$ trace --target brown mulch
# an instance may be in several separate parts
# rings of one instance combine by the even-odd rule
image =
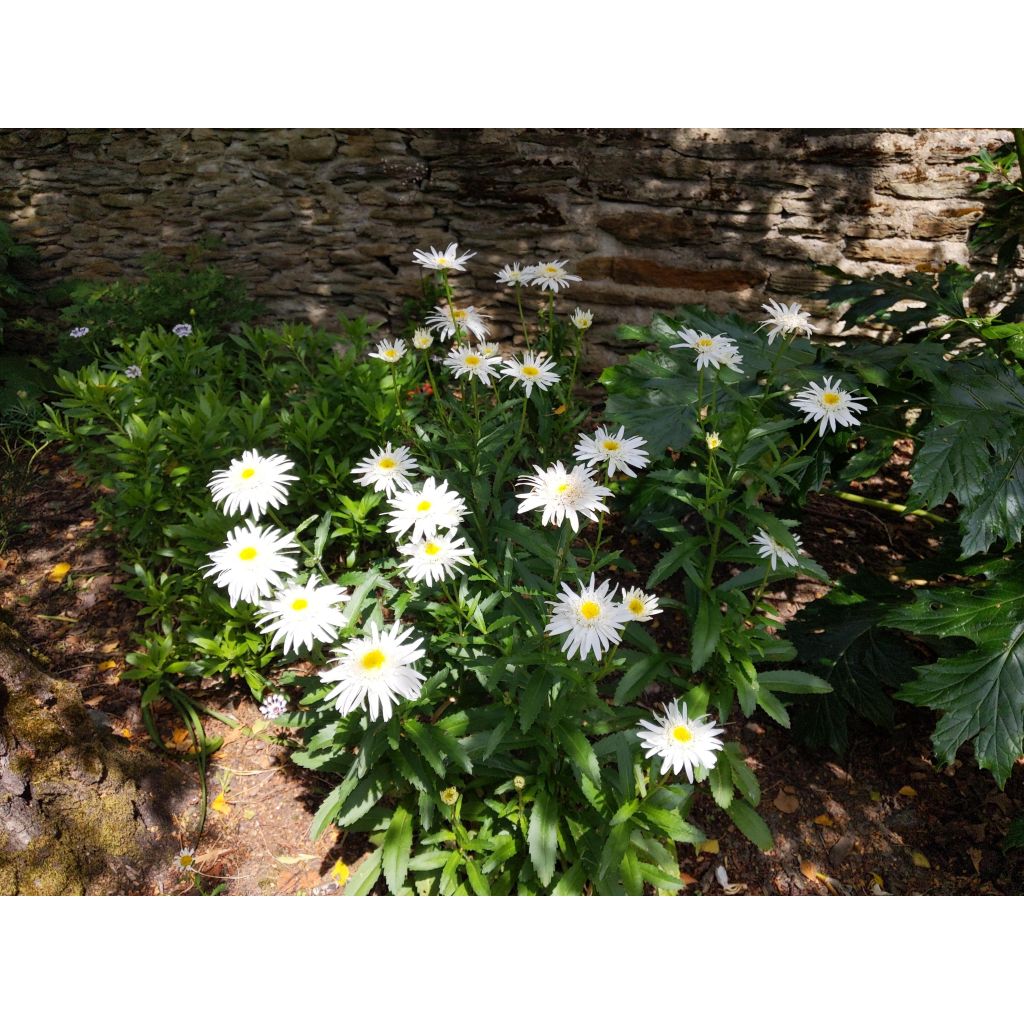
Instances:
[[[750,894],[1015,894],[1024,892],[1024,850],[1004,854],[999,847],[1010,820],[1024,812],[1024,783],[1018,770],[1004,793],[974,765],[965,747],[962,760],[946,768],[936,767],[929,740],[935,716],[899,703],[894,733],[854,725],[847,755],[806,751],[788,733],[761,717],[729,727],[729,738],[744,744],[764,792],[760,810],[776,837],[776,849],[764,855],[743,838],[708,796],[699,800],[693,816],[713,840],[702,854],[685,851],[680,865],[692,879],[687,892],[723,893]],[[199,699],[238,720],[235,728],[207,720],[207,730],[225,741],[208,768],[210,816],[198,848],[199,886],[178,874],[171,861],[179,846],[192,844],[198,820],[199,782],[184,730],[167,707],[157,717],[167,746],[167,783],[177,795],[175,827],[160,837],[167,855],[123,890],[141,894],[210,892],[221,884],[229,894],[322,894],[340,892],[347,872],[366,855],[365,839],[329,830],[316,844],[309,840],[310,821],[329,786],[315,775],[290,765],[290,735],[265,724],[251,700],[217,681],[206,681]],[[18,510],[21,527],[0,552],[0,606],[52,673],[77,683],[97,718],[132,743],[152,745],[140,718],[138,685],[121,678],[135,625],[133,606],[114,589],[119,579],[115,549],[96,527],[89,489],[61,455],[45,453]],[[934,551],[934,528],[923,519],[871,510],[826,497],[814,497],[802,512],[799,531],[810,554],[833,575],[866,568],[898,580],[904,563]],[[824,591],[820,584],[797,579],[768,594],[783,621]],[[900,501],[909,453],[905,447],[879,477],[860,485],[865,494]],[[670,612],[654,622],[663,643],[673,645],[681,620]],[[627,546],[626,554],[638,563],[637,581],[644,579],[643,545]],[[62,562],[71,566],[61,579],[51,573]]]

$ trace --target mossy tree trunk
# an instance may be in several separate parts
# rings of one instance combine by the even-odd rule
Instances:
[[[0,895],[112,893],[140,891],[149,864],[168,864],[174,845],[164,768],[153,754],[135,748],[94,721],[76,686],[48,675],[22,647],[16,634],[0,621]]]

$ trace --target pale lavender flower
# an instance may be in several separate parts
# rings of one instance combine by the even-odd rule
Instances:
[[[142,374],[141,368],[137,365],[133,364],[125,369],[124,373],[126,378],[133,379],[140,378]]]
[[[260,711],[264,718],[268,720],[273,720],[285,714],[288,709],[287,701],[285,697],[279,694],[273,694],[265,698],[260,707]]]
[[[193,330],[192,325],[185,323],[178,323],[172,329],[172,333],[181,338],[192,336]]]
[[[87,326],[81,326],[70,329],[69,333],[70,337],[77,339],[84,337],[90,332],[90,328]]]

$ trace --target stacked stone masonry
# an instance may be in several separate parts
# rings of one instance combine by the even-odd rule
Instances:
[[[419,269],[411,263],[412,249],[454,240],[480,253],[459,281],[461,294],[492,312],[508,337],[514,318],[509,298],[495,285],[494,274],[506,261],[566,257],[584,280],[559,301],[569,310],[578,303],[595,311],[599,362],[614,357],[614,324],[647,321],[652,311],[667,311],[684,302],[701,302],[721,311],[755,312],[767,298],[803,299],[824,282],[813,262],[859,271],[930,269],[967,257],[966,232],[982,210],[963,160],[1010,137],[1005,129],[733,130],[225,130],[0,130],[0,210],[20,239],[35,244],[43,258],[36,274],[43,283],[67,276],[109,279],[139,271],[146,256],[157,251],[175,255],[212,236],[224,244],[214,257],[248,282],[271,316],[331,325],[337,314],[363,313],[396,327],[402,300],[418,287]]]

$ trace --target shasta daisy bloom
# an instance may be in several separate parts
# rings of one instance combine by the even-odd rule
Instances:
[[[762,528],[751,539],[751,543],[758,547],[758,554],[762,557],[770,560],[772,572],[776,570],[777,562],[781,561],[786,567],[795,567],[798,563],[797,552],[801,543],[799,535],[792,534],[792,547],[788,546],[779,542]]]
[[[390,498],[390,510],[386,513],[392,520],[386,531],[395,534],[397,540],[411,529],[413,542],[435,535],[440,531],[454,529],[459,526],[466,512],[465,502],[458,494],[448,490],[446,481],[437,482],[433,477],[428,477],[420,489],[402,490]]]
[[[437,306],[434,314],[426,318],[427,326],[438,331],[443,341],[457,336],[464,337],[467,333],[472,335],[476,340],[481,341],[487,337],[489,330],[484,321],[491,318],[472,306],[451,308],[447,306]]]
[[[479,353],[484,356],[489,357],[500,356],[500,345],[492,342],[484,343],[477,346]]]
[[[597,512],[608,512],[607,508],[602,499],[611,496],[611,491],[594,480],[591,470],[583,466],[576,466],[567,471],[560,461],[547,469],[534,465],[535,474],[522,476],[517,483],[527,489],[516,496],[521,499],[518,508],[519,513],[542,507],[542,526],[551,523],[558,526],[568,517],[574,531],[579,531],[579,515],[583,515],[593,521],[597,521]]]
[[[771,327],[766,341],[770,346],[778,335],[782,335],[803,333],[809,338],[813,332],[809,323],[810,314],[802,310],[798,302],[789,305],[772,300],[767,304],[762,305],[762,309],[770,314],[768,318],[760,323],[760,327]]]
[[[429,269],[451,271],[464,271],[466,261],[475,256],[476,252],[467,252],[459,256],[457,252],[457,243],[452,242],[443,252],[437,250],[431,245],[429,253],[418,250],[414,251],[413,261]]]
[[[577,307],[571,317],[571,321],[576,328],[582,331],[589,329],[593,323],[593,316],[590,310],[585,311]]]
[[[455,575],[456,568],[470,562],[474,554],[462,538],[456,537],[452,530],[445,533],[437,533],[426,536],[419,541],[399,546],[399,552],[407,559],[400,567],[410,579],[417,582],[424,580],[429,585]]]
[[[277,693],[266,697],[260,706],[260,712],[265,719],[271,721],[284,715],[288,710],[286,697]]]
[[[193,328],[191,324],[185,323],[180,323],[173,326],[172,331],[177,337],[182,338],[191,336],[193,332]]]
[[[372,485],[376,492],[384,492],[390,495],[398,489],[410,487],[410,475],[419,471],[419,465],[410,455],[410,450],[406,445],[394,449],[389,441],[383,448],[378,449],[353,467],[352,473],[363,487]]]
[[[297,653],[302,648],[312,649],[315,641],[333,642],[345,624],[345,616],[338,607],[348,599],[347,591],[333,584],[323,584],[314,574],[304,585],[292,580],[280,589],[268,600],[260,602],[260,614],[255,624],[262,633],[271,633],[271,648],[283,643],[283,654],[287,655],[291,649]]]
[[[721,446],[721,440],[719,435],[717,432],[711,431],[706,434],[705,439],[707,447],[711,452],[717,449]]]
[[[433,336],[429,330],[425,328],[417,328],[414,333],[411,340],[414,348],[422,351],[430,348],[433,343]]]
[[[664,714],[654,716],[654,721],[642,720],[637,735],[647,757],[661,757],[661,774],[685,772],[688,782],[694,782],[694,769],[710,771],[716,763],[718,751],[723,750],[723,741],[718,738],[724,731],[705,715],[691,720],[687,714],[687,706],[684,701],[681,711],[676,700],[664,706]]]
[[[529,268],[520,269],[520,263],[516,262],[511,265],[506,264],[496,275],[497,283],[509,286],[518,286],[527,283],[526,278]]]
[[[862,401],[863,396],[852,394],[840,388],[841,380],[836,380],[834,385],[831,377],[826,377],[822,386],[812,382],[799,392],[790,400],[790,404],[806,414],[804,422],[820,422],[820,431],[822,435],[830,429],[837,431],[839,426],[846,427],[858,426],[860,422],[852,413],[866,411],[867,405]]]
[[[240,458],[233,459],[228,468],[214,473],[208,485],[215,503],[223,503],[223,511],[228,515],[251,512],[254,519],[261,519],[267,507],[278,508],[286,505],[289,483],[299,478],[288,473],[295,465],[283,455],[261,456],[256,449],[244,451]]]
[[[480,349],[467,346],[461,346],[452,350],[448,357],[444,358],[443,365],[453,370],[457,379],[467,375],[478,379],[485,385],[490,383],[492,379],[500,376],[497,368],[502,362],[501,357],[485,355]]]
[[[566,259],[543,262],[526,268],[524,274],[528,275],[527,283],[537,286],[543,290],[549,290],[556,293],[562,288],[568,288],[570,282],[578,282],[582,280],[579,276],[569,274],[565,269]]]
[[[195,849],[192,847],[182,847],[173,860],[174,866],[181,872],[187,874],[191,873],[195,871]]]
[[[390,719],[393,707],[400,698],[416,699],[420,694],[424,676],[409,666],[424,656],[422,639],[415,637],[411,628],[403,629],[400,620],[396,620],[388,631],[382,631],[375,623],[371,623],[367,635],[347,641],[337,652],[340,656],[331,669],[320,674],[321,682],[338,684],[324,698],[328,704],[333,701],[338,712],[345,716],[358,707],[366,707],[371,720]]]
[[[669,346],[673,349],[688,348],[695,352],[698,371],[709,364],[713,365],[716,369],[725,364],[733,369],[739,369],[739,364],[743,359],[734,340],[721,333],[713,337],[693,330],[685,328],[676,332],[683,342]]]
[[[391,364],[397,363],[406,353],[406,347],[404,342],[400,339],[393,341],[389,341],[385,339],[379,342],[376,352],[370,352],[369,356]]]
[[[600,660],[612,644],[620,643],[622,629],[631,617],[628,611],[614,599],[614,586],[609,580],[596,587],[593,573],[589,583],[577,594],[566,584],[562,583],[562,593],[552,605],[552,614],[545,631],[548,635],[567,634],[561,648],[569,660],[578,654],[582,661],[592,652],[596,661]]]
[[[644,446],[647,442],[640,435],[625,439],[623,426],[614,436],[602,427],[596,431],[595,436],[580,435],[573,457],[590,466],[606,463],[609,478],[620,470],[629,477],[636,477],[633,468],[641,469],[648,465],[650,460]]]
[[[521,362],[515,358],[505,360],[502,375],[511,378],[514,384],[521,384],[525,389],[526,395],[530,396],[535,385],[542,391],[546,391],[561,378],[555,371],[556,365],[554,360],[547,358],[546,352],[535,353],[524,353]]]
[[[224,547],[209,554],[212,562],[203,577],[215,576],[214,584],[228,589],[230,603],[233,607],[240,600],[255,603],[282,585],[282,577],[294,576],[297,571],[297,560],[286,552],[297,548],[293,533],[283,534],[278,530],[268,527],[261,528],[254,521],[249,520],[230,531]]]
[[[631,588],[623,593],[621,603],[632,621],[644,622],[649,621],[655,615],[661,614],[662,610],[659,606],[659,600],[657,596],[646,593],[639,588]]]

